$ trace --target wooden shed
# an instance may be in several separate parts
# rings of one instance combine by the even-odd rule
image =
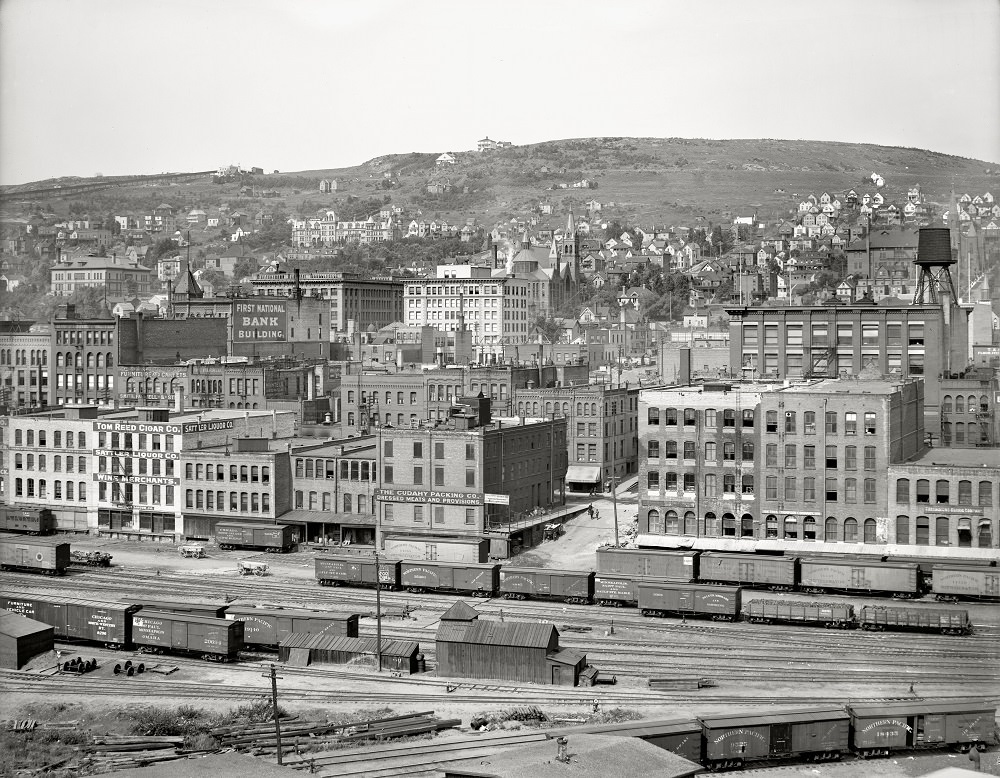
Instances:
[[[293,633],[281,641],[279,648],[279,660],[303,666],[313,663],[322,664],[357,664],[365,666],[375,666],[377,639],[303,633]],[[418,672],[419,644],[414,641],[392,640],[382,639],[382,664],[384,669],[410,674]]]
[[[437,675],[441,676],[499,680],[575,686],[586,663],[586,656],[578,652],[560,649],[558,632],[552,624],[490,621],[480,621],[476,610],[460,601],[451,607],[442,617],[436,636]]]
[[[0,667],[7,669],[21,669],[32,657],[54,649],[54,626],[5,610],[0,610]]]

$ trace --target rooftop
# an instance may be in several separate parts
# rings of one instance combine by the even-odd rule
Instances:
[[[775,390],[787,393],[832,394],[891,394],[899,390],[910,381],[885,379],[880,378],[866,379],[849,378],[847,379],[823,379],[812,381],[792,384],[788,386],[778,386]]]
[[[988,467],[994,470],[1000,469],[1000,459],[997,455],[998,449],[964,448],[940,448],[928,448],[913,458],[898,464],[902,465],[915,465],[926,466],[931,465],[957,467]]]

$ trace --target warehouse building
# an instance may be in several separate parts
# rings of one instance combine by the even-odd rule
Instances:
[[[460,600],[443,614],[436,635],[437,675],[445,677],[460,677],[571,686],[580,685],[581,678],[589,685],[589,678],[597,672],[587,666],[586,655],[570,649],[560,649],[558,632],[553,624],[541,623],[480,621],[478,612]]]
[[[0,609],[0,668],[20,670],[33,656],[54,650],[54,627],[39,621],[25,617],[7,610]]]

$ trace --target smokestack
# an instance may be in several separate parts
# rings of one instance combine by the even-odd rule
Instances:
[[[174,411],[179,414],[183,412],[183,389],[180,387],[176,387],[174,394]]]

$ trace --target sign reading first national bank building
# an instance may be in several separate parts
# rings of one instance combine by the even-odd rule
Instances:
[[[242,300],[234,303],[235,309],[233,323],[233,342],[283,342],[287,340],[287,316],[286,303],[282,301],[265,301]]]

